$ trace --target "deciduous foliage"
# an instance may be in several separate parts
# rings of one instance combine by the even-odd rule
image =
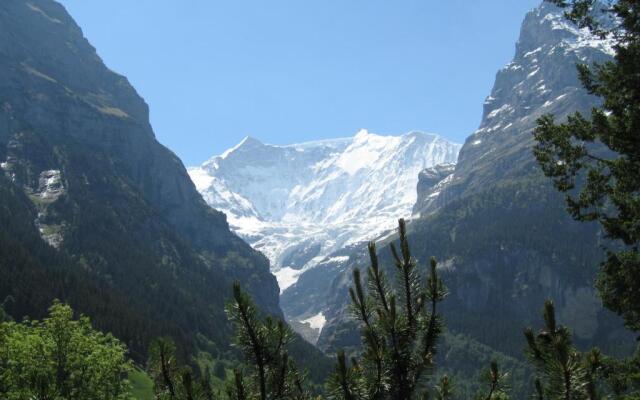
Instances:
[[[69,306],[56,302],[49,308],[49,316],[42,321],[26,321],[22,323],[6,322],[0,323],[0,399],[79,399],[129,399],[129,386],[126,377],[131,365],[126,358],[126,347],[110,334],[104,334],[93,329],[88,318],[84,317],[74,319],[72,310]]]
[[[581,27],[591,29],[594,33],[614,42],[615,57],[613,61],[594,66],[578,65],[579,76],[585,88],[592,94],[602,99],[602,106],[593,109],[590,117],[575,113],[565,123],[557,124],[551,115],[540,118],[535,134],[537,142],[534,153],[545,174],[553,178],[556,188],[565,193],[569,212],[577,221],[599,221],[608,238],[616,240],[607,253],[598,282],[598,286],[605,305],[623,316],[627,325],[634,330],[640,330],[640,257],[640,2],[633,0],[620,0],[603,3],[595,0],[549,0],[557,5],[569,8],[566,16]],[[594,17],[594,8],[604,8],[605,15],[611,17],[607,24]]]

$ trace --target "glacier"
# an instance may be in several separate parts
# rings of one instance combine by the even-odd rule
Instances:
[[[440,164],[455,162],[461,146],[434,134],[419,132],[412,132],[398,136],[384,136],[361,130],[353,137],[318,141],[282,146],[265,144],[249,136],[232,148],[196,167],[189,168],[189,173],[198,190],[209,205],[225,213],[232,229],[254,247],[269,258],[282,291],[294,284],[302,272],[322,264],[335,251],[348,245],[377,238],[394,227],[398,218],[411,216],[411,211],[417,197],[416,187],[420,170]]]

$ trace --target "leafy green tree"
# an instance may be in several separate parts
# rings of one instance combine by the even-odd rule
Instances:
[[[0,323],[0,398],[7,399],[129,399],[129,384],[125,378],[131,367],[126,357],[126,347],[111,335],[94,330],[88,318],[84,317],[74,320],[72,308],[55,301],[49,310],[49,316],[42,321],[26,321],[22,323],[6,322]]]
[[[535,131],[536,144],[534,153],[545,174],[552,178],[557,189],[565,193],[569,212],[578,221],[598,221],[613,243],[607,252],[598,281],[598,287],[605,306],[623,316],[628,327],[636,331],[640,329],[640,3],[636,0],[622,0],[603,2],[595,0],[548,0],[562,7],[570,7],[565,15],[581,27],[590,29],[596,34],[613,42],[616,53],[613,61],[591,66],[578,65],[578,73],[584,87],[592,94],[602,99],[602,106],[593,109],[589,118],[576,112],[565,123],[557,124],[552,116],[548,115],[541,118]],[[594,17],[594,8],[603,8],[605,14],[611,17],[607,23],[602,23],[602,18]]]
[[[374,242],[369,244],[370,267],[368,271],[367,291],[364,289],[359,269],[353,271],[354,287],[349,290],[354,315],[359,321],[362,328],[363,351],[359,360],[355,358],[348,366],[344,353],[338,353],[338,363],[328,383],[328,391],[332,397],[347,400],[364,398],[369,399],[410,399],[426,394],[426,383],[434,368],[434,360],[437,340],[443,329],[442,319],[436,306],[446,297],[447,291],[439,277],[435,258],[430,261],[430,274],[423,288],[417,268],[417,263],[410,253],[404,220],[399,220],[400,253],[393,244],[391,250],[395,260],[397,285],[395,291],[380,268]]]
[[[227,313],[235,328],[235,344],[243,352],[246,362],[244,368],[239,368],[234,371],[234,378],[227,388],[229,397],[236,400],[253,399],[267,400],[288,399],[302,400],[310,398],[310,394],[304,389],[304,375],[299,372],[294,363],[289,357],[287,349],[293,338],[293,334],[289,327],[281,320],[276,320],[271,317],[259,318],[257,309],[247,294],[242,291],[238,282],[233,285],[233,300],[227,307]]]

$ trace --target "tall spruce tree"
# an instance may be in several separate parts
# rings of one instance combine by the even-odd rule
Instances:
[[[556,188],[565,193],[569,212],[578,221],[598,221],[613,242],[608,248],[598,281],[598,288],[605,306],[622,315],[628,327],[636,331],[640,330],[640,2],[636,0],[601,1],[597,0],[547,0],[562,7],[567,7],[566,17],[583,28],[590,29],[593,33],[613,42],[616,54],[613,61],[591,66],[578,65],[578,73],[584,87],[592,94],[602,99],[602,106],[594,108],[589,117],[577,113],[569,117],[565,123],[557,124],[552,116],[548,115],[541,118],[535,131],[536,144],[534,153],[545,174],[553,179]],[[602,19],[593,16],[602,12],[610,17],[605,24]]]
[[[227,387],[227,393],[231,399],[238,400],[252,399],[267,400],[305,400],[310,398],[309,392],[305,389],[304,382],[305,376],[297,370],[294,362],[289,357],[287,349],[293,338],[293,334],[290,328],[281,320],[277,320],[269,316],[260,319],[257,309],[247,294],[242,291],[238,282],[233,285],[233,300],[227,307],[227,313],[235,328],[235,343],[245,356],[245,367],[234,370],[233,382]]]
[[[154,390],[157,399],[162,399],[177,400],[177,377],[179,370],[175,354],[176,349],[173,341],[169,338],[156,338],[150,345],[149,351],[148,370],[154,382]]]

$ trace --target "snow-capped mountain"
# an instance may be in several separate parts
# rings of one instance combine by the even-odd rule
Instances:
[[[413,132],[400,136],[381,136],[362,130],[353,137],[282,146],[270,145],[249,137],[223,154],[212,158],[201,166],[189,169],[190,176],[209,205],[226,213],[232,229],[269,258],[282,290],[295,283],[300,273],[326,261],[327,256],[345,246],[375,238],[394,227],[398,218],[410,216],[417,197],[416,187],[420,170],[440,164],[455,162],[460,146],[433,134]]]

